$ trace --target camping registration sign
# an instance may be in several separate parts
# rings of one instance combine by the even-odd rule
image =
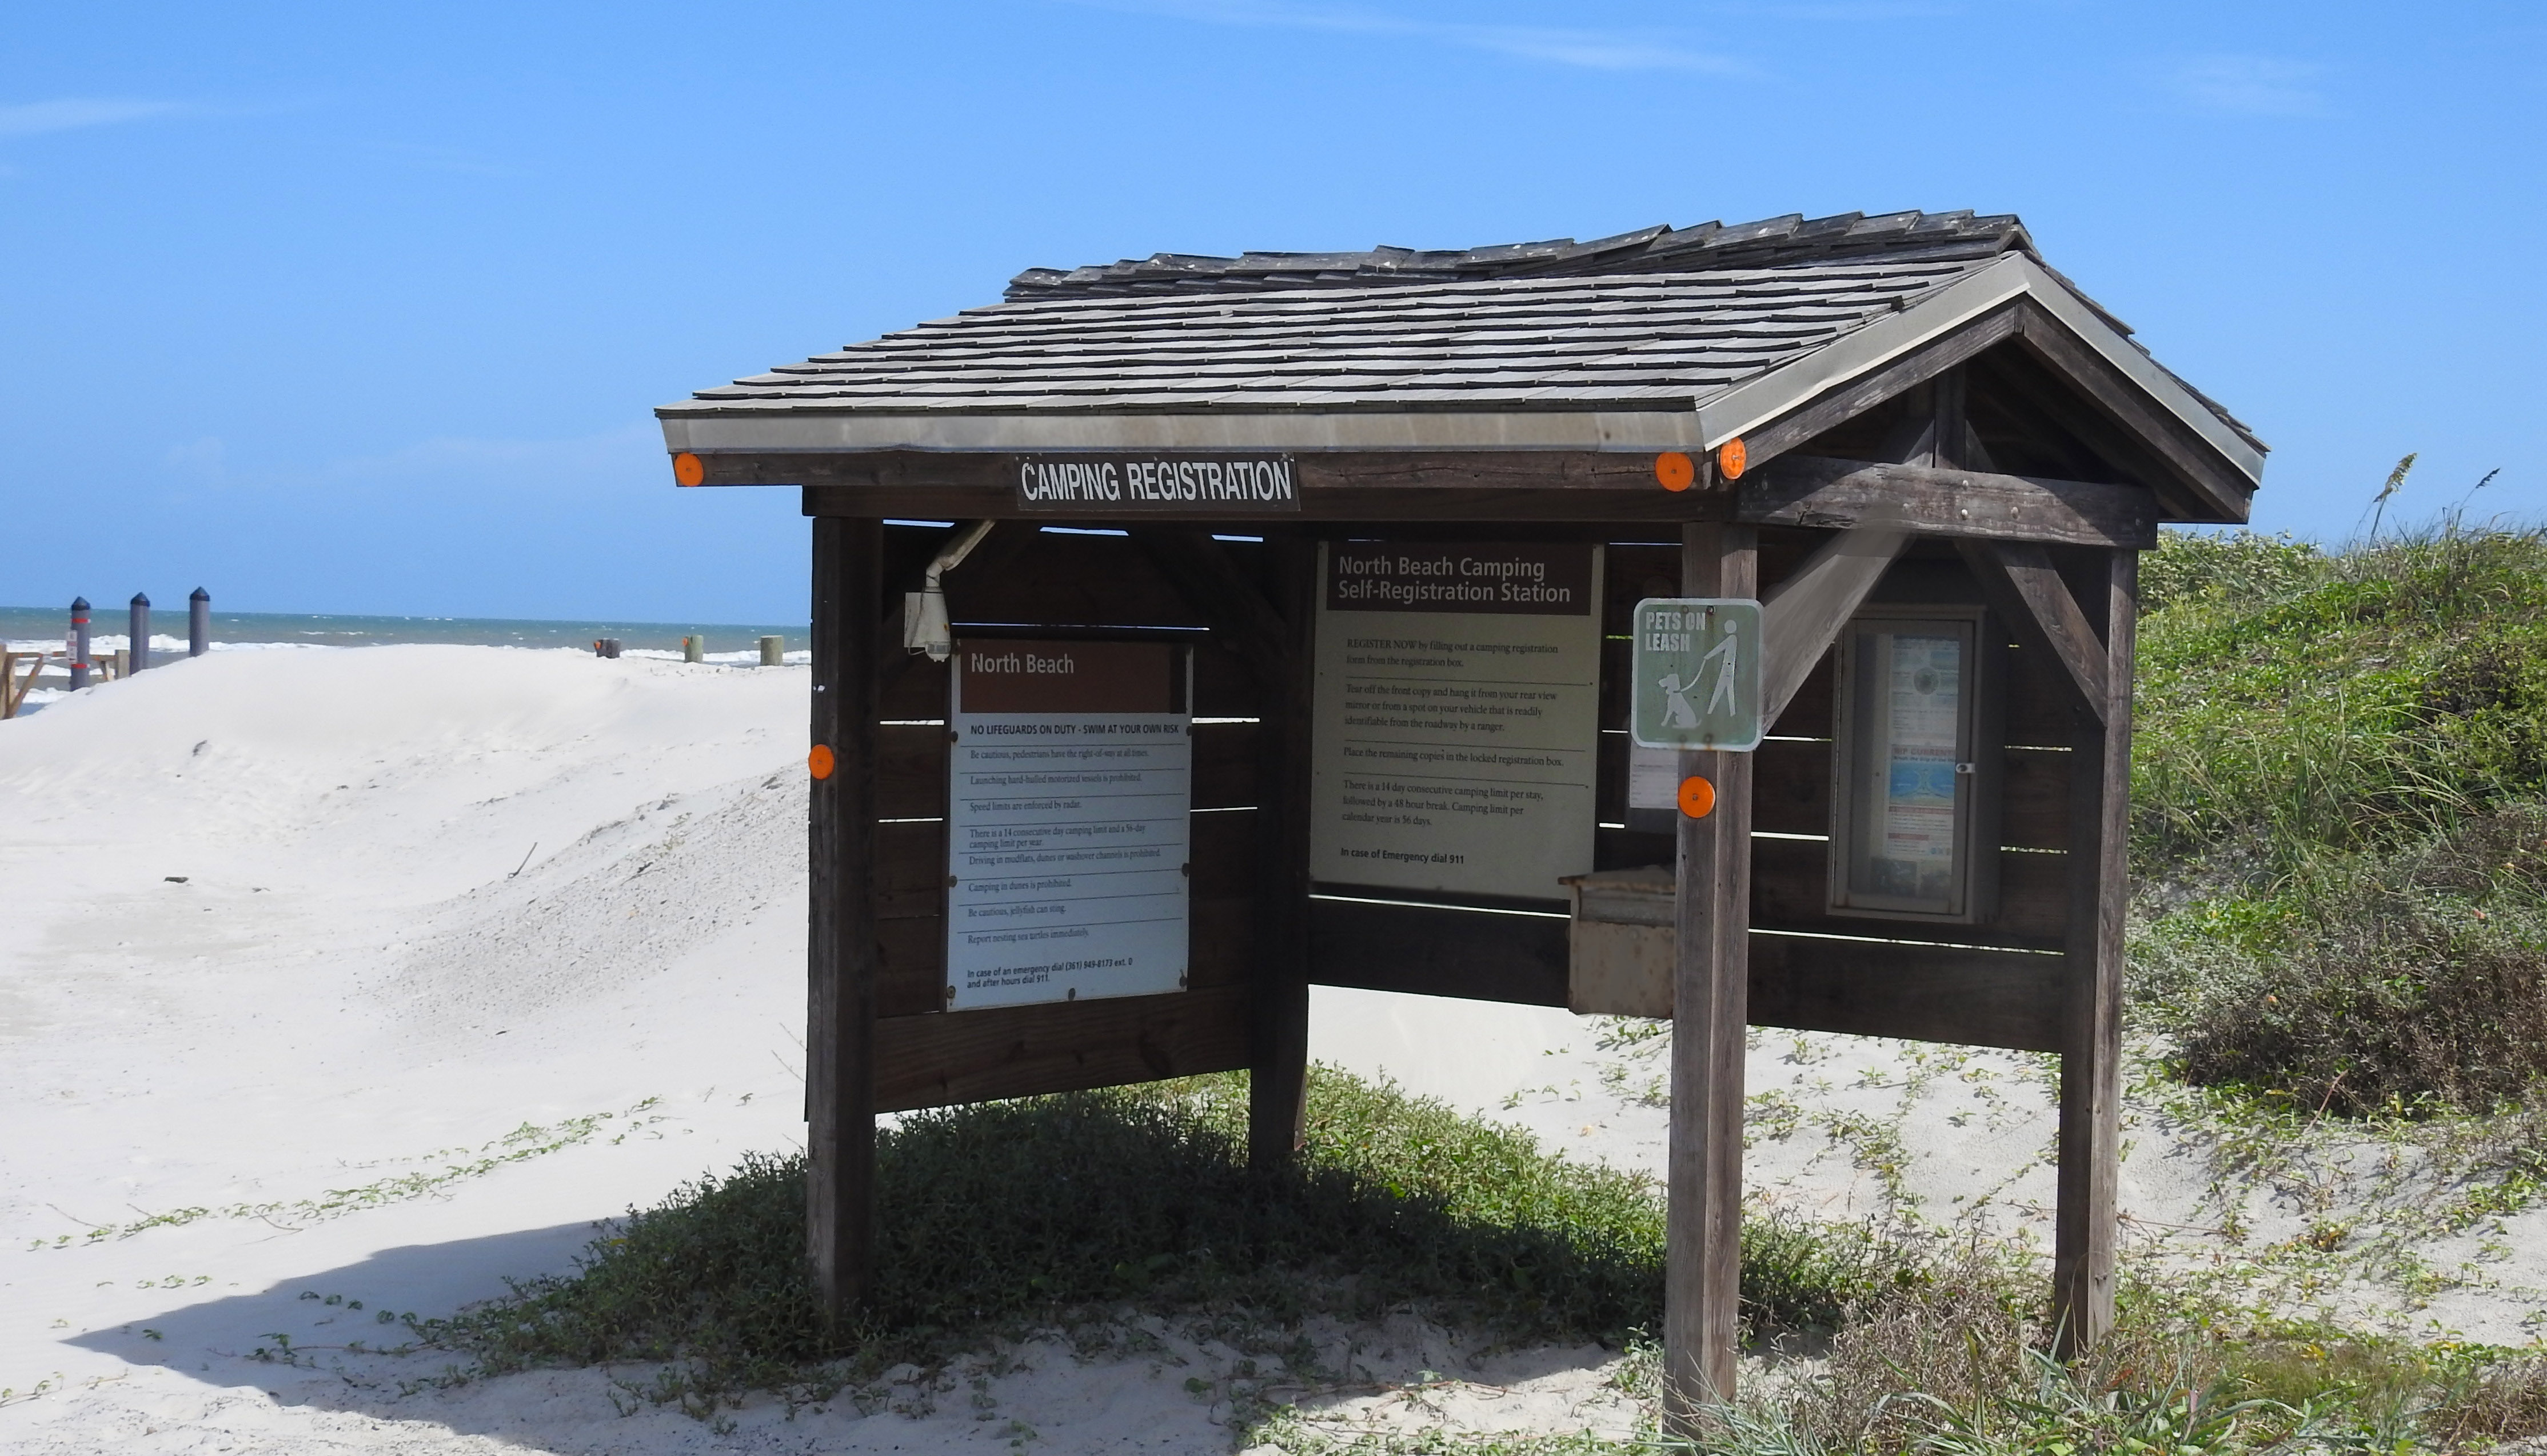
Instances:
[[[1755,749],[1762,739],[1761,605],[1757,600],[1720,598],[1642,599],[1633,611],[1631,741],[1645,747],[1744,751]]]

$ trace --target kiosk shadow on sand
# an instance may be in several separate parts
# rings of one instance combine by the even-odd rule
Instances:
[[[262,1392],[280,1407],[438,1425],[459,1434],[486,1434],[579,1449],[599,1438],[616,1448],[686,1447],[706,1430],[673,1406],[650,1407],[628,1392],[654,1378],[652,1363],[452,1381],[472,1363],[462,1352],[412,1348],[403,1314],[436,1315],[502,1294],[506,1280],[565,1270],[597,1233],[593,1223],[579,1222],[476,1239],[386,1248],[351,1263],[278,1281],[262,1290],[178,1307],[66,1341],[140,1366],[156,1366],[209,1387]],[[1576,1341],[1497,1347],[1400,1312],[1373,1324],[1312,1319],[1304,1326],[1322,1347],[1323,1380],[1292,1385],[1278,1396],[1314,1410],[1394,1387],[1423,1385],[1443,1372],[1501,1386],[1575,1373],[1589,1389],[1616,1352]],[[1003,1392],[1004,1403],[1070,1445],[1062,1429],[1077,1416],[1122,1419],[1125,1401],[1154,1409],[1135,1423],[1154,1433],[1171,1426],[1208,1427],[1229,1415],[1223,1400],[1194,1394],[1190,1375],[1219,1387],[1230,1352],[1172,1334],[1143,1354],[1080,1363],[1059,1343],[1026,1351],[1028,1373]],[[952,1395],[915,1413],[952,1418],[939,1437],[961,1444],[974,1415]],[[788,1420],[778,1401],[748,1400],[744,1423]],[[844,1402],[827,1420],[867,1419]],[[1452,1243],[1460,1238],[1446,1219],[1436,1231]],[[1127,1314],[1125,1320],[1156,1329],[1161,1322]]]

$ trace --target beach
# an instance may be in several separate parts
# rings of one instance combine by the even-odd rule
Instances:
[[[601,1222],[758,1151],[801,1144],[806,670],[474,644],[212,652],[58,701],[0,729],[0,875],[10,911],[0,957],[0,1439],[8,1451],[561,1452],[1231,1449],[1224,1379],[1240,1353],[1162,1322],[1143,1350],[1087,1355],[1050,1340],[907,1382],[874,1408],[792,1413],[762,1401],[714,1425],[628,1397],[646,1371],[565,1370],[446,1384],[447,1355],[376,1353],[401,1333],[383,1317],[445,1315],[524,1277],[565,1270]],[[2051,1115],[2045,1058],[1760,1030],[1750,1056],[1752,1195],[1821,1219],[1905,1216],[2013,1241],[2049,1238]],[[1313,1003],[1311,1056],[1527,1128],[1556,1150],[1660,1174],[1668,1116],[1656,1091],[1668,1039],[1562,1011],[1320,988]],[[1311,1331],[1351,1379],[1297,1396],[1338,1431],[1436,1421],[1478,1429],[1628,1429],[1636,1410],[1614,1386],[1615,1350],[1486,1348],[1407,1318],[1389,1325]],[[2413,1305],[2349,1287],[2347,1308],[2516,1343],[2532,1336],[2547,1225],[2530,1212],[2426,1253],[2482,1277]],[[2209,1147],[2145,1101],[2132,1112],[2122,1197],[2140,1241],[2188,1261],[2218,1255],[2219,1185]],[[2298,1238],[2309,1212],[2263,1188],[2235,1193],[2254,1247]]]

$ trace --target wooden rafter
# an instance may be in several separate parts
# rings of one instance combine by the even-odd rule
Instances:
[[[2061,664],[2081,702],[2101,725],[2109,710],[2107,654],[2103,644],[2044,548],[2033,543],[1958,541],[1958,549],[1994,609],[2019,636],[2028,649],[2042,652]]]

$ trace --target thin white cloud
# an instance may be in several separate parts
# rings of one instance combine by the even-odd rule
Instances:
[[[122,124],[167,115],[182,110],[176,103],[105,98],[65,98],[47,101],[0,106],[0,136],[21,136]]]
[[[2168,78],[2170,88],[2182,100],[2205,112],[2258,116],[2305,117],[2326,115],[2328,110],[2327,100],[2316,83],[2324,72],[2316,65],[2268,57],[2243,55],[2214,54],[2190,57],[2178,64]]]
[[[1736,58],[1693,47],[1663,33],[1526,26],[1481,25],[1419,20],[1365,10],[1294,5],[1278,0],[1078,0],[1099,8],[1172,17],[1208,24],[1406,38],[1570,67],[1611,71],[1685,71],[1717,74],[1746,73],[1752,68]]]

